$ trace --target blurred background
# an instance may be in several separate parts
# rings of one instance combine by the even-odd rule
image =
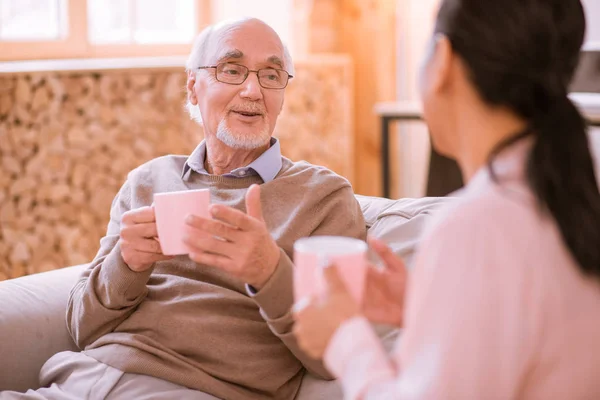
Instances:
[[[296,76],[288,86],[284,108],[274,134],[281,139],[283,155],[324,165],[349,179],[359,194],[397,198],[447,194],[461,185],[456,165],[431,151],[426,128],[420,119],[416,82],[418,67],[431,31],[439,0],[0,0],[0,280],[91,261],[107,225],[111,201],[130,170],[151,158],[170,153],[189,154],[202,138],[202,129],[190,120],[185,111],[185,61],[194,37],[209,24],[233,17],[255,16],[270,24],[289,46],[296,65]],[[600,0],[583,0],[588,20],[588,32],[580,69],[573,85],[574,98],[589,118],[600,117]],[[597,157],[600,152],[600,131],[589,131]]]

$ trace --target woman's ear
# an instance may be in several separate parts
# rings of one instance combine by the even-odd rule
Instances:
[[[431,90],[438,93],[443,91],[447,88],[451,81],[452,65],[454,55],[451,43],[448,37],[442,34],[437,34],[434,38],[432,62],[431,63]]]
[[[191,104],[196,105],[198,104],[198,101],[194,88],[196,81],[196,75],[195,71],[188,71],[187,74],[187,85],[186,83],[187,95],[188,99]]]

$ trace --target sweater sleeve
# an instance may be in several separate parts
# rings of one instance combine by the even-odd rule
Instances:
[[[84,349],[102,336],[112,331],[129,316],[141,302],[147,294],[147,289],[146,285],[152,272],[152,268],[142,272],[133,272],[126,264],[121,255],[119,243],[120,222],[122,214],[130,209],[130,185],[126,182],[113,201],[106,236],[101,239],[100,248],[95,258],[72,289],[69,296],[67,312],[67,324],[70,334],[79,348]]]
[[[258,292],[254,293],[248,289],[248,293],[259,305],[261,314],[274,334],[280,338],[288,348],[301,362],[310,373],[324,379],[332,379],[332,376],[320,360],[313,359],[307,355],[300,349],[292,332],[294,321],[291,310],[294,301],[293,294],[293,263],[283,250],[281,250],[280,262],[275,272],[265,286]],[[326,215],[312,235],[331,235],[348,236],[362,239],[366,238],[366,227],[360,207],[354,196],[350,186],[345,186],[331,194],[322,204]]]
[[[365,319],[358,318],[348,321],[339,328],[332,339],[325,354],[326,365],[341,382],[347,399],[377,400],[428,399],[506,399],[519,397],[519,388],[530,365],[540,334],[539,303],[535,282],[511,238],[510,228],[485,223],[482,218],[478,220],[462,216],[432,233],[420,249],[408,291],[405,329],[399,344],[390,358],[383,352],[380,343]]]

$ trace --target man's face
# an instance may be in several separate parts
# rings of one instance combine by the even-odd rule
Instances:
[[[202,116],[206,136],[213,135],[230,147],[241,149],[253,149],[265,145],[269,141],[282,108],[284,99],[284,89],[266,89],[260,86],[256,73],[251,72],[242,84],[236,85],[220,82],[215,79],[215,69],[204,69],[196,74],[196,81],[193,86],[193,91]],[[209,44],[205,66],[212,66],[225,62],[243,65],[252,71],[267,68],[284,69],[284,51],[281,41],[271,29],[260,23],[249,21],[237,26]],[[194,99],[190,100],[194,105]]]

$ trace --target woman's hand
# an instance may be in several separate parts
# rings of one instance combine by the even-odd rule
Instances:
[[[360,308],[352,296],[348,291],[335,265],[324,268],[325,292],[320,296],[306,297],[294,305],[294,314],[296,321],[294,328],[294,333],[301,349],[311,357],[317,359],[321,359],[332,337],[340,325],[360,313]]]
[[[381,241],[370,237],[368,241],[371,248],[375,251],[385,264],[384,269],[370,266],[367,270],[364,299],[362,307],[362,311],[367,318],[372,322],[379,323],[401,327],[403,323],[404,300],[407,280],[407,271],[403,261],[399,258]]]
[[[368,266],[362,307],[358,305],[356,301],[348,291],[336,267],[332,266],[324,268],[325,292],[320,296],[301,299],[294,307],[294,311],[296,322],[294,329],[300,347],[310,356],[314,358],[322,358],[331,338],[342,323],[362,313],[372,322],[398,326],[402,326],[405,294],[407,278],[407,271],[402,260],[394,255],[392,251],[382,242],[376,239],[369,238],[368,243],[383,261],[385,265],[383,269],[372,266]]]

